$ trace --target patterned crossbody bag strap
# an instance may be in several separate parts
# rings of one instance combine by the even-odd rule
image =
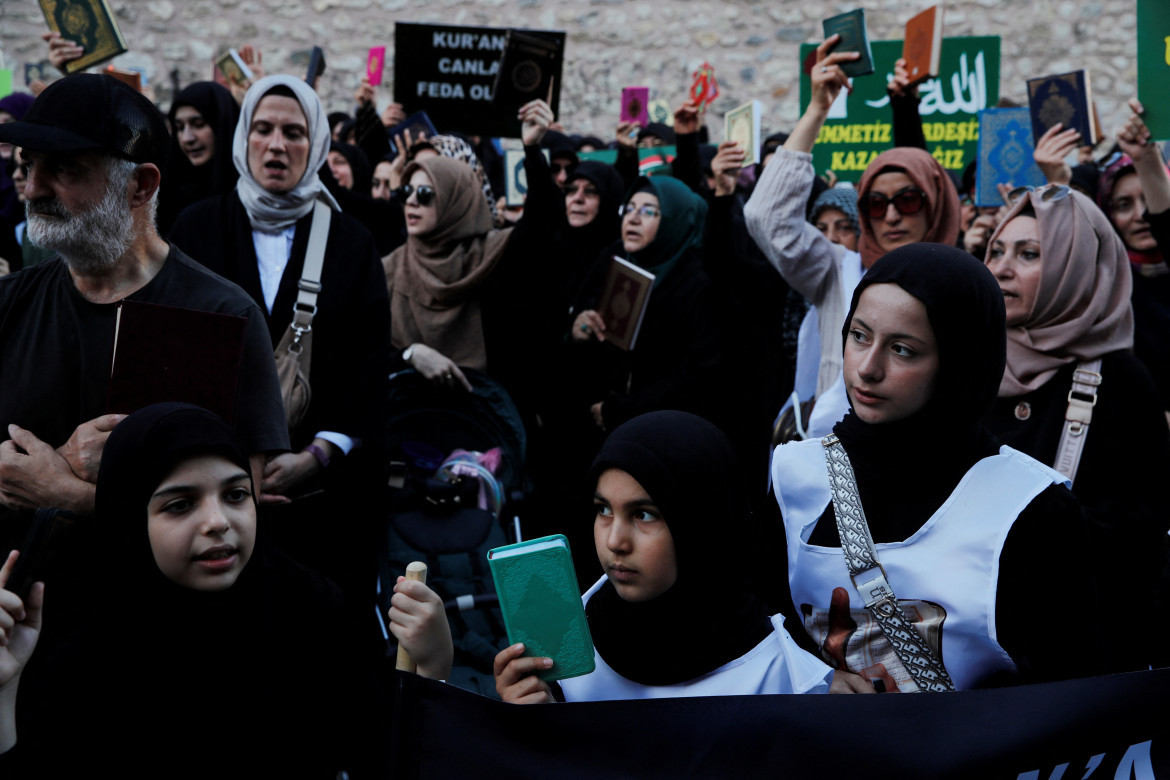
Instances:
[[[861,502],[852,465],[837,436],[831,434],[822,439],[836,520],[842,548],[853,584],[903,664],[920,690],[933,692],[954,691],[954,685],[942,663],[911,622],[907,620],[885,575],[885,571],[878,558]]]

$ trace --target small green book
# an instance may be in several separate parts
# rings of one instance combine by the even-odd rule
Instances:
[[[553,658],[552,669],[537,674],[547,682],[588,674],[595,669],[593,645],[577,583],[568,542],[564,535],[553,535],[489,550],[488,557],[509,641],[525,644],[525,656]]]
[[[1170,140],[1170,107],[1166,101],[1166,88],[1170,81],[1170,4],[1163,0],[1137,0],[1137,96],[1144,108],[1143,120],[1149,129],[1154,140]]]
[[[870,42],[868,36],[865,19],[865,12],[863,7],[852,11],[823,20],[823,31],[826,39],[835,34],[840,34],[840,40],[831,52],[846,52],[855,51],[860,53],[860,59],[841,63],[840,67],[847,76],[854,77],[872,74],[875,70]]]

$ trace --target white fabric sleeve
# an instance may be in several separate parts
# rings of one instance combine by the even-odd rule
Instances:
[[[770,160],[744,209],[746,224],[751,236],[788,283],[818,308],[832,290],[840,288],[840,274],[833,246],[824,235],[806,220],[805,213],[814,175],[811,154],[787,150],[781,147]]]
[[[315,438],[319,438],[327,441],[338,447],[344,454],[348,455],[357,444],[352,438],[341,433],[330,431],[320,431],[315,434]]]

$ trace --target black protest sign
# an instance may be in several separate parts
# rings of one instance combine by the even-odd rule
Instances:
[[[498,106],[493,101],[493,90],[508,40],[508,28],[470,27],[406,23],[400,22],[395,24],[394,97],[410,113],[424,110],[440,132],[456,131],[487,136],[518,137],[520,131],[514,107]],[[553,72],[552,109],[557,112],[565,36],[564,32],[542,31],[524,31],[555,42],[558,54]]]

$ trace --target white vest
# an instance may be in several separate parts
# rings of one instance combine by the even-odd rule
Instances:
[[[684,683],[654,686],[637,683],[621,676],[606,664],[595,649],[595,669],[591,674],[559,681],[567,702],[764,694],[827,693],[832,679],[833,670],[810,654],[799,648],[783,626],[783,616],[776,615],[771,618],[774,631],[746,654],[705,675]],[[582,596],[584,603],[606,582],[603,577]],[[702,641],[701,634],[697,633],[695,641]]]
[[[1068,484],[1062,474],[1005,445],[998,454],[980,460],[966,474],[946,501],[918,531],[902,542],[876,544],[878,557],[904,610],[937,653],[941,649],[941,659],[958,690],[973,688],[994,672],[1015,669],[1014,663],[996,639],[995,604],[1000,555],[1005,539],[1019,513],[1050,484]],[[808,545],[811,531],[832,500],[822,442],[811,440],[779,446],[773,455],[772,478],[787,534],[789,577],[793,601],[813,639],[822,644],[827,632],[828,607],[833,589],[842,586],[849,594],[851,615],[857,626],[847,642],[846,660],[854,672],[883,662],[902,690],[914,690],[914,685],[876,623],[872,621],[851,581],[842,549]],[[903,489],[914,490],[914,475],[907,474]]]
[[[816,396],[821,364],[825,359],[840,365],[842,360],[841,339],[840,333],[856,287],[865,273],[859,253],[846,250],[840,254],[834,252],[834,261],[840,265],[840,286],[836,291],[840,298],[831,301],[827,300],[821,305],[831,316],[824,326],[832,329],[832,334],[821,335],[821,307],[811,306],[802,321],[798,333],[794,388],[803,402]]]

